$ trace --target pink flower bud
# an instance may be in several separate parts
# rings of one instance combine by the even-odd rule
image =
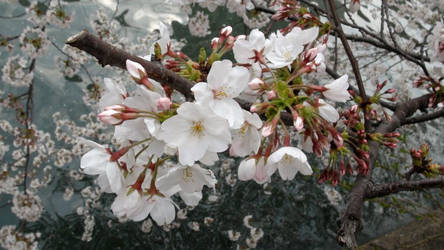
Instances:
[[[259,78],[255,78],[249,82],[248,85],[250,89],[255,90],[260,90],[265,84],[263,80]]]
[[[305,60],[308,61],[313,61],[316,57],[318,53],[318,48],[312,48],[308,50],[305,55]]]
[[[292,113],[293,120],[293,124],[296,130],[299,131],[304,127],[304,125],[302,117],[300,117],[298,113],[294,110],[292,110],[291,115]]]
[[[263,126],[262,131],[262,136],[265,137],[266,137],[272,134],[273,131],[273,127],[272,123],[267,123]]]
[[[276,92],[273,90],[267,92],[267,96],[268,100],[272,100],[276,98],[277,96]]]
[[[170,99],[171,98],[163,97],[162,97],[157,100],[157,108],[162,111],[164,111],[170,109],[172,103]]]
[[[121,112],[111,109],[103,111],[99,115],[98,113],[98,118],[104,123],[112,125],[117,125],[122,123],[123,121],[121,117]]]
[[[212,39],[211,42],[211,47],[213,50],[217,48],[219,46],[219,42],[220,38],[216,37]]]
[[[260,111],[261,109],[261,105],[259,104],[253,104],[252,106],[251,104],[250,111],[250,112],[255,113]]]
[[[294,121],[294,126],[297,131],[301,131],[299,130],[303,129],[304,125],[303,120],[299,115]]]
[[[227,27],[222,28],[220,32],[220,36],[227,37],[230,35],[231,35],[232,31],[232,27],[230,26],[225,26]]]
[[[147,77],[146,71],[145,70],[142,65],[138,63],[127,59],[126,62],[126,67],[131,76],[137,81],[139,81],[142,79]]]

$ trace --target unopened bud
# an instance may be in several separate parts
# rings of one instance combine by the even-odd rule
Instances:
[[[232,27],[231,26],[227,26],[223,28],[222,28],[220,32],[220,36],[223,37],[229,37],[227,36],[231,35],[232,31]]]
[[[162,97],[157,100],[157,108],[162,111],[164,111],[170,109],[172,103],[170,99],[171,98],[163,97]]]
[[[212,39],[211,42],[211,48],[214,50],[218,48],[219,46],[219,40],[221,40],[217,37],[216,37]]]
[[[276,98],[277,96],[276,92],[273,90],[269,91],[267,91],[267,96],[268,100],[272,100]]]
[[[265,83],[262,79],[258,78],[255,78],[249,82],[248,85],[250,89],[255,90],[259,90],[263,88],[265,84]]]
[[[298,113],[294,110],[292,110],[291,115],[292,113],[293,120],[293,124],[296,130],[299,131],[304,127],[304,125],[302,117],[300,117]]]
[[[138,82],[147,77],[146,71],[142,65],[136,62],[135,62],[128,59],[126,61],[126,67],[131,76],[135,79],[134,80]]]
[[[110,110],[106,110],[98,114],[98,118],[104,123],[112,125],[117,125],[122,123],[123,121],[121,117],[121,112],[111,109]]]

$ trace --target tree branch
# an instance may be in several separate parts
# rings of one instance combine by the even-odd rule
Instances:
[[[102,66],[110,65],[111,66],[116,66],[122,69],[126,70],[126,60],[134,61],[142,65],[145,69],[149,77],[159,82],[166,84],[184,95],[188,99],[194,99],[191,90],[194,84],[193,82],[180,76],[158,64],[158,63],[147,61],[140,57],[132,55],[124,51],[109,44],[85,30],[69,38],[66,42],[66,44],[75,47],[88,53],[95,57]]]
[[[444,117],[444,108],[441,108],[440,110],[433,112],[421,115],[420,115],[406,119],[402,122],[402,125],[405,125],[419,123],[428,121],[436,119],[442,117]]]
[[[366,99],[367,97],[362,79],[360,71],[358,62],[354,56],[350,46],[348,42],[344,32],[343,33],[341,22],[336,12],[336,7],[334,3],[334,0],[328,0],[333,20],[335,24],[337,32],[342,43],[348,58],[351,64],[357,83],[359,91],[359,94],[361,97]]]
[[[384,184],[380,184],[372,186],[368,189],[365,195],[365,199],[369,199],[378,197],[382,197],[388,195],[397,193],[403,191],[414,191],[431,188],[444,188],[444,178],[440,177],[439,178],[427,179],[416,181],[402,181],[394,183]]]
[[[366,176],[358,175],[354,185],[348,196],[346,207],[339,221],[340,228],[338,231],[337,238],[339,245],[345,245],[349,248],[353,249],[357,249],[356,234],[362,228],[360,220],[361,216],[361,209],[368,189],[372,187],[370,181],[373,167],[378,159],[378,153],[380,146],[378,142],[371,140],[369,144],[370,149],[369,153],[370,157],[369,167],[369,171]],[[397,104],[396,109],[390,121],[380,124],[376,130],[377,133],[385,134],[386,133],[391,132],[398,128],[406,118],[412,115],[416,110],[428,107],[430,95],[432,94],[428,94]]]

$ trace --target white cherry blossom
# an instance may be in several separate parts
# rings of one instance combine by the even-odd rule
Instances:
[[[252,179],[256,181],[258,184],[262,184],[268,182],[270,182],[270,177],[267,172],[268,163],[266,166],[265,162],[264,157],[260,157],[259,159],[252,158],[243,160],[240,164],[238,170],[238,178],[243,181],[247,181]]]
[[[270,155],[268,159],[269,164],[268,173],[271,176],[278,168],[280,176],[284,180],[293,180],[297,172],[301,172],[301,174],[306,175],[311,175],[313,172],[307,160],[306,156],[300,149],[293,147],[282,147]]]
[[[255,51],[258,53],[262,52],[266,52],[266,48],[270,45],[270,41],[266,39],[263,33],[257,29],[253,29],[250,33],[247,39],[238,39],[234,44],[233,49],[234,57],[238,63],[249,64],[255,64]]]
[[[168,188],[172,186],[179,185],[182,191],[190,193],[201,191],[204,185],[213,188],[216,183],[217,182],[213,173],[211,170],[200,167],[197,163],[191,166],[178,166],[171,169],[164,175],[156,180],[156,186],[161,192],[165,186]]]
[[[212,113],[210,109],[194,103],[186,102],[181,105],[177,110],[177,115],[173,116],[162,123],[159,137],[165,141],[171,147],[178,147],[179,161],[182,165],[190,165],[199,160],[205,155],[207,151],[214,152],[222,152],[226,150],[231,140],[231,135],[229,129],[228,122]]]
[[[257,153],[260,146],[261,138],[261,134],[259,131],[263,124],[259,116],[255,113],[251,113],[247,111],[243,110],[245,121],[241,128],[237,129],[232,132],[232,142],[230,150],[230,154],[234,156],[244,157],[251,153]]]
[[[324,85],[324,86],[327,90],[323,91],[322,94],[329,99],[333,101],[341,102],[345,102],[350,99],[350,95],[347,90],[349,86],[348,81],[348,75],[344,75],[339,78],[328,84]]]
[[[299,43],[290,37],[288,36],[284,36],[279,32],[270,35],[271,46],[271,50],[266,54],[266,58],[270,61],[270,68],[280,68],[291,65],[293,62],[299,55],[303,50],[302,43]]]
[[[80,165],[84,173],[90,175],[98,175],[101,180],[98,184],[102,183],[103,188],[107,191],[108,183],[111,191],[117,193],[122,188],[123,184],[123,176],[119,167],[116,161],[111,161],[111,155],[105,146],[96,143],[88,140],[84,140],[84,143],[89,145],[94,148],[82,156]],[[130,155],[124,154],[125,158],[121,159],[130,166],[131,166],[134,161]]]
[[[232,62],[228,60],[224,60],[222,61],[217,61],[213,64],[211,69],[207,78],[208,83],[202,82],[198,83],[191,89],[195,96],[197,104],[206,105],[217,115],[227,120],[231,128],[240,128],[244,121],[242,109],[238,103],[233,98],[237,97],[248,85],[249,77],[249,71],[244,67],[237,66],[232,68]]]

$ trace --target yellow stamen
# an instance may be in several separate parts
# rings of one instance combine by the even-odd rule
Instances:
[[[193,121],[193,124],[191,128],[191,133],[193,136],[197,136],[199,137],[203,135],[205,128],[204,130],[204,126],[203,126],[201,121]]]

